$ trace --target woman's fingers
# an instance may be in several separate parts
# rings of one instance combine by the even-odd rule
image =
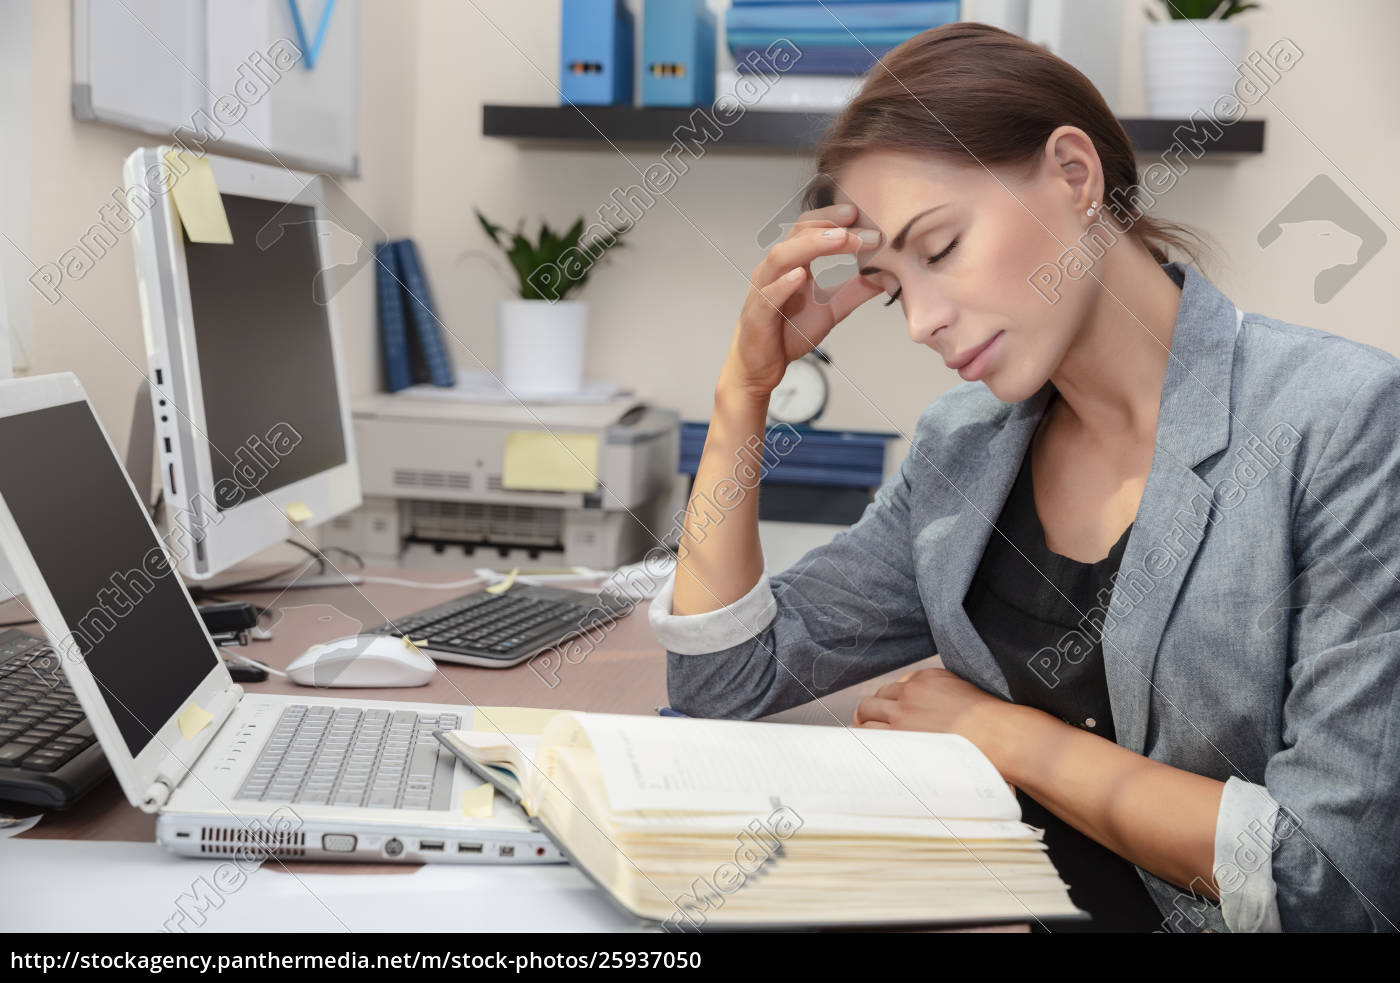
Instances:
[[[859,725],[865,725],[871,722],[877,722],[892,723],[892,716],[898,704],[896,700],[877,696],[864,699],[858,706],[856,717]]]
[[[833,322],[838,323],[858,307],[884,292],[883,288],[858,275],[842,284],[828,302]]]
[[[773,246],[755,272],[754,281],[767,282],[775,278],[782,272],[796,266],[806,266],[819,257],[855,252],[870,248],[871,243],[865,240],[877,241],[880,234],[874,230],[853,230],[836,227],[815,227]]]
[[[840,225],[849,225],[854,222],[858,215],[858,211],[852,203],[840,203],[807,211],[799,215],[792,231],[815,224],[828,223]]]
[[[797,266],[764,286],[750,291],[749,297],[745,301],[743,316],[750,319],[757,317],[769,320],[777,320],[781,318],[782,308],[803,285],[807,278],[807,272],[804,267]]]
[[[875,693],[876,697],[884,699],[897,700],[903,688],[902,680],[897,682],[884,685]]]

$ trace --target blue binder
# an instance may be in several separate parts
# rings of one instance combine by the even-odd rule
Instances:
[[[383,356],[384,383],[387,391],[396,392],[413,384],[413,370],[407,334],[407,329],[396,249],[392,243],[386,242],[375,246],[376,285],[379,325]]]
[[[400,276],[406,295],[405,304],[412,316],[417,344],[417,354],[428,381],[437,386],[452,387],[455,380],[451,361],[447,354],[441,335],[440,323],[414,243],[408,238],[393,243],[397,256]],[[423,381],[421,375],[414,381]]]
[[[623,0],[562,0],[560,79],[561,100],[563,105],[631,105],[633,98],[634,52],[634,17]]]
[[[697,106],[713,104],[715,97],[715,67],[716,19],[703,0],[644,0],[642,61],[641,102],[643,106]]]

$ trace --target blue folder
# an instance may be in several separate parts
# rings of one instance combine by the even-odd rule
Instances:
[[[643,106],[699,106],[713,104],[715,96],[716,19],[703,0],[645,0],[643,11],[643,28],[641,102]]]
[[[393,242],[405,299],[405,305],[413,321],[413,338],[417,341],[416,352],[411,353],[410,362],[416,362],[415,381],[428,381],[437,386],[452,387],[456,378],[442,338],[440,323],[414,243],[409,238]]]
[[[562,0],[560,87],[562,105],[630,105],[633,99],[634,53],[634,17],[623,0]]]
[[[384,383],[387,391],[396,392],[413,384],[413,371],[407,335],[407,329],[396,249],[392,243],[379,243],[375,248],[376,285],[379,327],[383,356]]]

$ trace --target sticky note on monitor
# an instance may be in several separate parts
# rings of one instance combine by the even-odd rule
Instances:
[[[165,156],[166,164],[170,171],[171,193],[176,213],[190,241],[198,243],[233,244],[233,237],[209,160],[190,153],[172,149]]]
[[[599,447],[597,434],[530,431],[511,431],[506,437],[502,484],[504,488],[515,490],[577,491],[596,491],[598,484]]]
[[[313,517],[313,513],[304,502],[294,502],[287,505],[285,509],[285,513],[288,519],[295,523],[303,523],[309,520]]]
[[[212,715],[194,702],[191,702],[177,719],[177,726],[182,737],[186,739],[192,739],[208,726],[213,719]]]
[[[488,783],[472,789],[464,790],[461,794],[461,811],[463,816],[470,818],[490,818],[493,813],[494,787]]]

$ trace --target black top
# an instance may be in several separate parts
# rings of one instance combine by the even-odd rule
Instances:
[[[1085,564],[1050,551],[1034,505],[1031,455],[1028,449],[1009,496],[973,580],[964,604],[972,623],[1003,671],[1014,702],[1038,708],[1111,741],[1116,739],[1103,662],[1101,640],[1102,622],[1093,617],[1096,607],[1102,615],[1132,527],[1127,528],[1103,560]],[[1047,849],[1075,904],[1093,916],[1093,930],[1156,930],[1163,918],[1133,865],[1070,826],[1023,792],[1017,792],[1025,822],[1044,829]],[[1058,657],[1037,654],[1047,647],[1058,652]]]

